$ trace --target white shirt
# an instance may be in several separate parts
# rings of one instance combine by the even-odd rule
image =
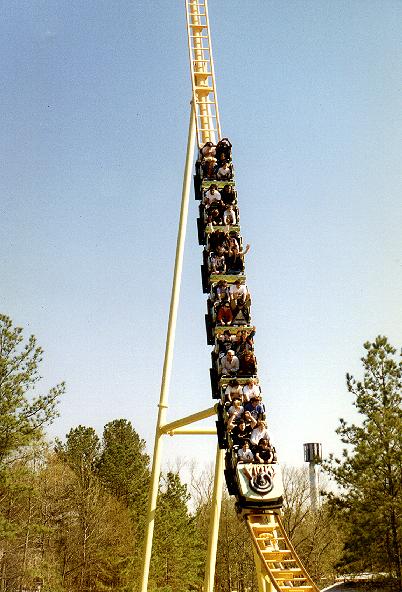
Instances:
[[[238,456],[239,460],[246,462],[247,461],[252,461],[254,457],[252,451],[249,449],[248,449],[244,451],[241,447],[238,451]]]
[[[210,205],[215,202],[221,201],[221,195],[219,191],[215,189],[213,194],[209,189],[204,195],[204,197],[203,201],[204,205]]]
[[[270,441],[270,438],[269,433],[267,428],[265,428],[261,430],[260,429],[256,427],[252,432],[250,438],[250,442],[255,445],[259,445],[258,444],[261,438],[264,438]]]
[[[248,400],[250,400],[252,396],[258,396],[261,394],[261,390],[259,386],[259,385],[254,384],[251,388],[246,384],[243,389],[243,392],[247,399]]]
[[[222,287],[218,287],[216,290],[216,296],[217,300],[228,299],[229,299],[230,296],[229,287],[227,286],[223,288]],[[232,341],[234,340],[233,338]]]
[[[221,362],[222,374],[228,374],[232,371],[238,371],[239,367],[239,360],[237,356],[233,356],[231,362],[227,357],[227,355],[221,359]]]
[[[248,293],[246,285],[243,284],[238,287],[234,284],[230,286],[230,296],[234,299],[236,299],[242,297],[246,297]]]
[[[202,157],[203,156],[207,158],[210,157],[214,157],[216,153],[216,147],[214,146],[204,146],[201,150]]]
[[[242,390],[242,386],[240,385],[234,387],[229,385],[228,385],[225,391],[225,395],[229,398],[227,399],[231,401],[236,398],[242,399],[242,394],[243,396]]]
[[[217,179],[220,180],[225,180],[230,178],[231,176],[231,171],[230,167],[220,167],[218,170],[217,175]]]
[[[233,405],[229,408],[228,413],[229,417],[231,418],[235,418],[240,416],[243,414],[244,410],[243,406],[236,407]]]
[[[224,225],[235,225],[237,220],[236,219],[236,214],[234,210],[232,210],[226,209],[223,216]]]

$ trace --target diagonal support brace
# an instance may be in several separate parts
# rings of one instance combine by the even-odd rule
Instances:
[[[199,412],[171,422],[160,427],[160,434],[166,434],[172,432],[172,431],[190,424],[207,418],[212,416],[216,414],[216,404],[215,406]]]

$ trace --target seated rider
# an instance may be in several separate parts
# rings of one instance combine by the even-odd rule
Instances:
[[[230,287],[230,295],[231,301],[237,305],[240,300],[244,304],[250,297],[248,290],[246,285],[242,283],[240,279],[236,279],[236,281]]]
[[[226,225],[230,226],[231,225],[235,225],[237,222],[237,217],[233,205],[229,205],[223,214],[223,224]]]
[[[239,368],[239,359],[235,355],[233,350],[229,350],[226,355],[222,357],[220,365],[221,367],[221,374],[224,376],[236,376]]]
[[[243,416],[245,422],[248,427],[250,425],[254,430],[255,426],[256,428],[257,422],[251,415],[250,412],[245,410]]]
[[[231,380],[227,386],[225,390],[225,403],[231,403],[236,399],[240,399],[241,401],[243,400],[243,396],[242,385],[236,380]]]
[[[211,273],[216,274],[225,274],[226,270],[225,255],[223,247],[218,247],[217,252],[211,254]]]
[[[246,403],[244,409],[256,420],[263,419],[265,414],[265,408],[261,401],[260,396],[253,395],[248,403]]]
[[[241,403],[240,399],[234,399],[231,405],[228,410],[228,414],[227,431],[231,431],[234,426],[240,419],[243,414],[244,409]]]
[[[215,202],[221,202],[221,195],[218,189],[216,184],[211,184],[209,188],[204,194],[204,196],[202,202],[205,206],[209,206],[213,204]]]
[[[249,447],[249,442],[245,440],[241,448],[240,447],[237,454],[238,456],[238,462],[243,463],[253,462],[254,458],[254,456],[252,452]]]
[[[253,425],[245,421],[244,417],[241,417],[238,422],[238,424],[234,426],[230,433],[231,435],[232,441],[234,445],[242,446],[245,441],[249,442],[253,428]]]
[[[257,372],[257,366],[255,356],[253,352],[245,350],[239,359],[239,375],[246,376],[254,376]]]
[[[207,243],[207,250],[213,252],[217,250],[218,246],[223,246],[226,252],[229,246],[229,242],[227,234],[221,230],[214,230],[208,234]]]
[[[233,176],[232,166],[225,160],[224,160],[220,162],[220,163],[216,173],[216,179],[219,181],[231,180]]]
[[[206,142],[200,151],[201,159],[203,158],[207,158],[216,157],[216,146],[211,142]]]
[[[244,256],[249,252],[250,246],[248,243],[244,251],[240,251],[238,245],[233,245],[228,251],[226,258],[226,262],[229,274],[239,274],[243,272],[244,268]]]
[[[261,438],[264,438],[270,441],[269,433],[266,426],[266,422],[262,419],[258,419],[257,424],[253,430],[250,437],[250,443],[252,447],[257,447]]]
[[[222,334],[218,336],[216,340],[215,351],[219,358],[223,357],[227,352],[228,350],[232,349],[233,340],[233,336],[231,334],[229,330],[225,330]]]
[[[221,162],[222,156],[224,157],[226,161],[230,162],[231,160],[231,151],[232,145],[228,139],[227,138],[223,138],[217,143],[215,153],[218,162]]]
[[[210,206],[208,210],[207,209],[205,213],[206,217],[206,224],[210,226],[210,227],[217,226],[221,226],[222,224],[222,214],[220,209],[217,204],[213,204],[215,205]]]
[[[233,233],[229,235],[227,243],[228,243],[227,247],[227,251],[228,250],[236,246],[238,249],[239,247],[239,243],[236,234]]]
[[[227,206],[232,205],[234,205],[236,201],[236,194],[235,190],[233,186],[227,184],[222,188],[221,193],[221,197],[223,204]]]
[[[216,148],[212,142],[207,142],[201,150],[201,166],[204,178],[210,179],[214,179],[215,168],[217,160],[216,159]]]
[[[229,299],[229,287],[226,280],[219,280],[217,284],[213,287],[213,298],[215,309],[223,302]]]
[[[261,464],[273,463],[274,459],[274,452],[270,444],[269,440],[265,438],[261,438],[258,444],[257,449],[255,453],[255,461]]]
[[[259,385],[257,383],[257,379],[255,378],[250,378],[243,388],[243,392],[244,398],[248,401],[250,401],[252,397],[256,397],[260,398],[261,394],[261,389]]]
[[[233,319],[233,315],[228,301],[225,301],[219,308],[217,312],[216,319],[217,324],[223,326],[228,326],[232,324]],[[236,371],[237,373],[239,361],[236,356],[237,363],[237,367]],[[233,350],[228,350],[227,354]]]
[[[235,340],[233,340],[233,347],[238,357],[246,351],[253,351],[253,338],[255,334],[255,326],[249,333],[247,330],[242,330],[237,332]]]

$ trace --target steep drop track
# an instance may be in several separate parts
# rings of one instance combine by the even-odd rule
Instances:
[[[221,138],[221,134],[209,24],[207,0],[185,0],[192,89],[197,131],[197,141],[199,149],[207,142],[217,143]],[[285,531],[280,516],[280,510],[270,511],[261,508],[257,510],[246,509],[244,515],[256,553],[267,578],[278,592],[290,590],[294,592],[320,592],[311,579],[297,555]],[[200,194],[211,184],[201,182]],[[210,277],[208,282],[213,283],[224,276]],[[228,275],[227,279],[230,284],[235,280]],[[240,227],[232,227],[232,231],[240,231]],[[243,280],[246,276],[237,276]],[[219,188],[223,183],[217,183]],[[234,185],[233,181],[229,184]]]

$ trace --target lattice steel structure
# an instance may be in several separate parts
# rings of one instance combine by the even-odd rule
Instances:
[[[236,495],[240,518],[246,521],[254,554],[260,592],[319,592],[298,557],[286,533],[281,520],[280,495],[272,502],[274,486],[280,477],[279,465],[273,464],[264,468],[249,465],[239,468],[227,441],[230,437],[222,426],[222,403],[218,404],[205,410],[169,423],[166,422],[167,403],[171,372],[174,339],[179,297],[191,175],[195,144],[200,150],[208,141],[215,145],[222,139],[214,70],[208,12],[207,0],[185,0],[192,90],[192,101],[176,253],[168,326],[153,458],[141,591],[147,592],[157,494],[161,467],[161,448],[164,435],[218,434],[218,440],[206,567],[204,592],[213,592],[224,469],[224,448],[229,449],[226,453],[226,479],[230,493]],[[195,185],[196,199],[201,199],[211,182],[204,178],[199,159],[196,166]],[[194,422],[212,416],[218,413],[218,430],[189,428]],[[203,283],[205,293],[223,276],[215,277],[204,258]],[[200,204],[199,233],[200,244],[208,244],[208,225],[202,217],[204,212]],[[218,377],[212,384],[213,397],[218,399],[226,382]],[[207,328],[208,343],[213,344],[219,333],[216,326]],[[230,228],[241,244],[239,220]],[[245,275],[225,276],[230,285],[240,278],[245,282]],[[234,176],[229,185],[235,186]],[[219,188],[223,188],[223,183],[216,182]],[[250,320],[244,319],[245,326]],[[272,492],[263,494],[262,490]]]

